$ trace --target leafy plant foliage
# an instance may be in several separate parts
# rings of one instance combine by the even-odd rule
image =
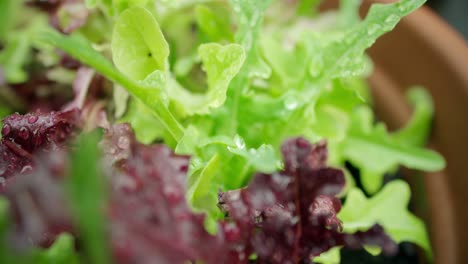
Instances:
[[[430,258],[431,250],[424,224],[406,209],[410,194],[407,184],[397,180],[383,186],[383,175],[396,171],[400,166],[427,171],[438,171],[446,165],[439,153],[423,148],[430,129],[433,107],[430,95],[420,87],[412,88],[407,95],[415,113],[406,126],[395,132],[389,132],[373,115],[370,95],[364,79],[372,71],[372,64],[365,52],[380,36],[393,29],[402,18],[423,4],[425,0],[403,0],[389,4],[373,4],[364,20],[358,16],[359,0],[341,0],[339,9],[327,14],[317,13],[319,1],[292,1],[118,0],[29,1],[26,8],[18,1],[6,0],[0,3],[0,17],[5,18],[0,27],[0,115],[4,117],[0,147],[0,193],[6,198],[0,204],[0,232],[14,243],[0,245],[6,259],[24,256],[24,262],[47,263],[109,262],[132,263],[282,263],[337,262],[340,247],[365,248],[372,252],[395,253],[396,243],[407,241],[421,246]],[[363,190],[354,188],[345,167],[346,161],[358,168]],[[102,140],[99,132],[87,133],[96,126],[105,130]],[[346,202],[341,210],[341,197]]]

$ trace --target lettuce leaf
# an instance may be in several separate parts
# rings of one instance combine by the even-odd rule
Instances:
[[[426,93],[420,90],[413,90],[409,92],[415,104],[415,112],[412,119],[408,125],[395,134],[389,134],[382,123],[373,126],[373,117],[370,108],[364,107],[357,109],[353,117],[353,121],[348,135],[341,145],[343,156],[361,169],[361,178],[363,185],[368,192],[374,193],[381,187],[384,174],[397,168],[399,164],[403,165],[409,168],[430,171],[437,171],[442,169],[445,165],[444,158],[434,151],[423,149],[420,144],[426,139],[430,122],[430,116],[432,112],[432,103]]]
[[[400,180],[396,180],[387,184],[380,192],[370,199],[366,198],[362,191],[358,189],[354,189],[349,192],[347,199],[342,209],[337,217],[343,222],[343,228],[344,232],[349,233],[366,230],[375,223],[382,225],[390,236],[398,243],[403,241],[416,243],[422,248],[430,259],[432,254],[428,236],[423,222],[418,218],[409,212],[407,207],[410,199],[410,189],[407,183]]]

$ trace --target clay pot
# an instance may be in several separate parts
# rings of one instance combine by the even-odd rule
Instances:
[[[436,263],[468,263],[468,46],[464,39],[430,9],[425,7],[403,19],[396,29],[379,39],[369,52],[375,63],[375,71],[369,80],[372,89],[377,116],[392,129],[398,128],[409,119],[411,111],[404,98],[405,91],[412,85],[423,85],[432,95],[435,106],[435,114],[432,133],[430,140],[430,146],[437,150],[446,158],[447,166],[443,172],[417,176],[416,172],[407,172],[406,179],[411,183],[413,194],[413,206],[416,213],[423,217],[428,225]]]

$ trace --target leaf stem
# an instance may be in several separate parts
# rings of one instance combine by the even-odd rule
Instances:
[[[39,39],[44,41],[63,50],[71,56],[85,64],[93,68],[108,79],[119,84],[127,90],[131,94],[142,101],[147,106],[148,106],[178,143],[184,134],[184,128],[172,114],[164,103],[159,93],[154,93],[154,89],[158,89],[158,87],[148,87],[133,80],[124,75],[116,69],[110,61],[91,47],[86,39],[81,38],[77,35],[67,36],[62,35],[55,31],[51,30],[41,32]]]

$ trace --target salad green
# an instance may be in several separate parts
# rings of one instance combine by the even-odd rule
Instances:
[[[0,51],[1,66],[8,83],[21,83],[29,78],[25,70],[32,46],[39,50],[41,57],[54,61],[54,46],[106,78],[111,86],[113,97],[106,110],[111,121],[130,123],[139,141],[148,144],[159,141],[168,145],[178,154],[191,155],[186,197],[194,211],[206,213],[205,226],[214,235],[217,231],[217,220],[225,217],[218,207],[218,193],[244,187],[251,181],[254,172],[269,173],[285,169],[279,150],[283,141],[292,137],[302,136],[313,142],[325,139],[328,143],[330,165],[340,168],[349,176],[349,164],[358,169],[363,191],[358,188],[352,177],[347,177],[347,190],[340,194],[346,201],[338,217],[343,223],[343,232],[350,234],[368,230],[377,222],[397,243],[405,241],[418,244],[430,259],[432,254],[424,223],[407,210],[410,193],[408,184],[398,179],[384,185],[384,175],[395,173],[401,165],[411,169],[437,171],[444,168],[446,162],[439,154],[423,147],[429,134],[433,107],[429,94],[422,87],[414,87],[407,96],[415,112],[406,126],[395,132],[389,132],[383,123],[376,120],[372,110],[372,101],[365,79],[372,71],[372,62],[365,52],[379,37],[393,29],[402,18],[422,6],[425,0],[403,0],[390,4],[373,4],[363,21],[358,15],[358,0],[341,0],[337,11],[320,14],[317,10],[320,0],[291,1],[249,0],[212,1],[204,0],[86,0],[87,20],[71,34],[60,33],[44,24],[21,23],[11,14],[16,1],[3,2],[11,8],[0,8],[0,14],[8,15],[7,23],[0,27],[0,40],[6,44]],[[79,227],[89,248],[84,248],[93,263],[108,263],[102,232],[103,221],[92,204],[105,198],[98,174],[82,172],[84,164],[92,164],[99,154],[91,149],[97,141],[82,142],[83,148],[72,158],[73,170],[69,190],[77,205]],[[72,247],[70,236],[63,235],[40,257],[76,260],[74,255],[61,255],[55,252]],[[321,263],[337,263],[340,249],[335,247],[314,260]],[[80,188],[86,188],[96,196],[80,194]],[[42,14],[33,18],[42,21]],[[368,248],[370,252],[379,253],[373,248]]]

